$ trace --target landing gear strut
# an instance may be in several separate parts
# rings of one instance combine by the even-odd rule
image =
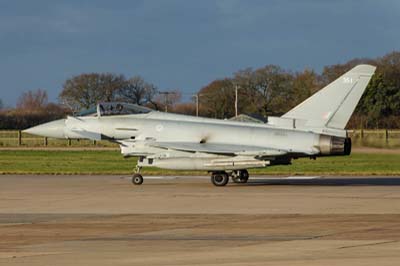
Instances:
[[[216,186],[225,186],[229,181],[229,177],[227,173],[225,172],[213,172],[211,176],[211,182]]]
[[[247,183],[247,182],[249,178],[249,174],[247,170],[245,169],[241,170],[236,170],[231,173],[232,181],[235,183]]]
[[[135,185],[141,185],[143,182],[143,178],[141,174],[140,173],[141,167],[137,165],[135,169],[135,172],[132,178],[132,183]]]

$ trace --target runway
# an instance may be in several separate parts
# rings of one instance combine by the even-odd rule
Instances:
[[[400,177],[258,177],[251,179],[249,184],[229,184],[225,187],[215,187],[210,184],[209,177],[146,177],[143,186],[133,186],[127,176],[5,176],[0,176],[0,265],[228,265],[398,265],[400,258]]]

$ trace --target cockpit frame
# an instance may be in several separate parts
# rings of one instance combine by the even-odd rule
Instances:
[[[123,115],[138,114],[144,114],[148,113],[152,111],[152,109],[142,106],[136,105],[138,104],[133,104],[121,102],[102,102],[97,105],[97,113],[98,117],[107,116]]]

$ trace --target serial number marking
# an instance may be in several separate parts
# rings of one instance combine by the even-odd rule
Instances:
[[[343,83],[348,84],[352,84],[353,82],[353,78],[348,77],[344,77],[343,79]]]
[[[273,135],[278,136],[287,136],[287,133],[282,131],[278,131],[273,133],[275,134]]]

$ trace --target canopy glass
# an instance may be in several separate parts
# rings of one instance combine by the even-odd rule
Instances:
[[[97,107],[97,111],[100,116],[124,115],[133,114],[141,114],[148,113],[152,111],[150,108],[145,107],[134,104],[125,103],[119,102],[108,102],[106,103],[99,103]]]
[[[152,111],[152,109],[134,104],[125,103],[119,102],[106,102],[104,103],[100,103],[95,107],[90,108],[82,111],[77,114],[77,116],[107,116],[120,115],[137,114],[141,114],[148,113]]]

